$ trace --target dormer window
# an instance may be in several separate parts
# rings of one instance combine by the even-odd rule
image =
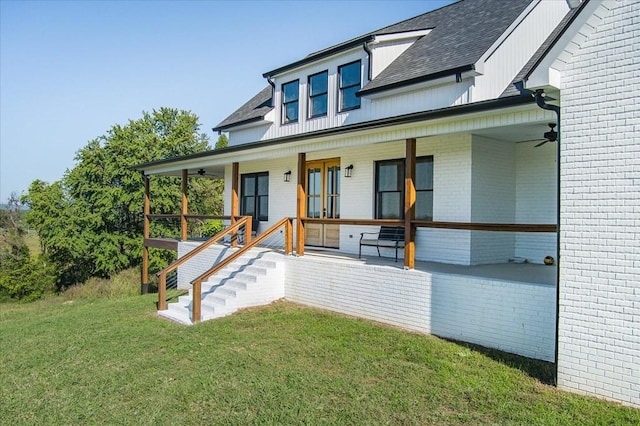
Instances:
[[[343,65],[338,68],[339,80],[339,111],[345,111],[358,108],[360,107],[360,98],[355,95],[361,87],[361,61],[356,61],[351,63]]]
[[[328,82],[328,72],[326,71],[309,76],[309,118],[312,118],[327,115],[327,104]]]
[[[282,120],[283,124],[297,122],[299,113],[299,81],[297,80],[282,85]]]

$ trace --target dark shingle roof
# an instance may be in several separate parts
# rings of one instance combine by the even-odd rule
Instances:
[[[470,69],[523,11],[532,0],[463,0],[450,5],[380,30],[376,34],[390,33],[423,28],[433,28],[431,32],[417,41],[361,90],[361,94],[372,93],[403,85],[430,79],[447,73],[452,74],[460,70]]]
[[[478,60],[533,0],[461,0],[449,5],[383,28],[317,52],[312,53],[303,59],[263,74],[269,76],[323,58],[338,51],[350,48],[367,40],[372,36],[431,29],[429,33],[417,41],[363,88],[358,93],[364,94],[377,92],[471,69]],[[224,130],[234,126],[262,119],[271,109],[271,87],[267,87],[215,127],[214,130]]]
[[[223,130],[227,128],[251,122],[260,120],[269,112],[274,108],[271,104],[272,92],[271,86],[266,86],[264,89],[220,123],[213,129],[214,131]]]

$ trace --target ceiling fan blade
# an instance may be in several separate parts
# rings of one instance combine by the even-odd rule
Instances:
[[[549,143],[549,140],[545,140],[535,145],[534,148],[536,148],[541,146],[547,143],[548,141]]]

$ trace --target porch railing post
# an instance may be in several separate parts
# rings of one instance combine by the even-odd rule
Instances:
[[[183,168],[182,172],[182,176],[181,189],[182,194],[181,205],[181,241],[186,241],[188,237],[188,226],[187,222],[188,206],[188,199],[187,195],[188,189],[188,170]]]
[[[303,219],[306,218],[306,153],[299,153],[298,156],[297,173],[298,177],[297,190],[296,228],[296,251],[299,256],[303,256],[304,252],[305,232]]]
[[[147,241],[150,237],[150,220],[149,216],[150,212],[150,183],[149,176],[145,175],[143,171],[144,188],[143,211],[143,246],[142,257],[141,280],[141,294],[145,294],[148,292],[149,272],[149,249],[147,245]]]
[[[293,225],[292,220],[293,219],[289,218],[286,223],[285,226],[285,254],[291,254],[293,250],[292,245],[293,247]]]
[[[192,291],[192,321],[194,324],[201,322],[201,288],[202,280],[197,280],[193,282]]]
[[[159,277],[158,284],[158,310],[167,310],[166,295],[166,273],[161,273]]]
[[[415,219],[415,212],[416,192],[415,187],[416,153],[416,139],[412,138],[406,140],[405,176],[405,204],[404,208],[405,220],[405,235],[404,264],[405,268],[411,269],[415,269],[415,226],[413,222]]]
[[[238,194],[239,180],[239,163],[235,162],[232,165],[232,171],[231,194],[231,225],[233,225],[236,221],[235,217],[239,216],[239,198]],[[237,247],[237,234],[235,231],[231,236],[231,247]]]

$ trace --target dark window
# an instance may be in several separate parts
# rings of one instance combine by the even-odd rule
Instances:
[[[339,111],[344,111],[359,108],[360,106],[360,98],[356,96],[361,86],[361,65],[360,60],[352,63],[340,66],[338,69],[339,79]]]
[[[282,122],[287,123],[298,122],[299,104],[299,81],[297,80],[282,85]]]
[[[375,198],[375,219],[404,219],[404,177],[405,163],[404,159],[376,161]],[[416,172],[415,183],[416,193],[415,216],[417,220],[432,220],[433,216],[433,156],[416,158]]]
[[[268,193],[269,181],[268,172],[260,172],[262,173],[244,174],[241,177],[241,200],[240,211],[241,215],[249,216],[253,216],[253,220],[268,221]]]
[[[328,81],[328,72],[324,71],[313,75],[309,77],[309,118],[324,116],[327,114],[327,103]]]

